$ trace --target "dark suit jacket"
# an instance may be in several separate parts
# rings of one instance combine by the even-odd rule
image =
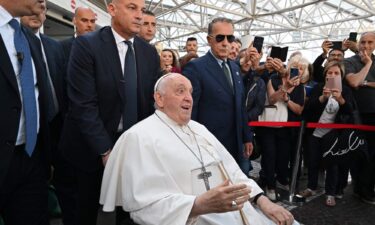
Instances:
[[[63,126],[64,117],[67,111],[67,106],[66,83],[66,63],[64,54],[63,49],[60,43],[45,35],[40,34],[40,39],[43,45],[44,50],[51,79],[55,92],[59,107],[59,111],[57,113],[51,121],[49,121],[50,133],[50,139],[52,154],[53,164],[56,160],[60,160],[58,156],[58,143],[60,139]]]
[[[192,61],[187,64],[183,70],[183,74],[189,78],[193,87],[193,97],[194,103],[192,115],[192,119],[201,123],[207,127],[226,148],[230,152],[234,158],[238,159],[238,155],[242,150],[242,144],[252,140],[252,135],[247,124],[247,118],[244,104],[245,102],[244,88],[239,68],[233,61],[228,61],[231,71],[234,88],[234,94],[232,91],[221,67],[209,51],[206,55]]]
[[[68,62],[70,57],[70,53],[71,51],[72,45],[75,39],[74,35],[73,37],[71,37],[67,39],[60,41],[61,44],[63,48],[64,54],[66,61],[67,64]]]
[[[60,112],[65,113],[67,110],[67,106],[66,87],[65,89],[66,83],[66,64],[65,57],[62,45],[58,42],[47,36],[42,34],[40,35],[47,61],[47,64],[54,87],[59,106]]]
[[[19,92],[15,73],[2,38],[0,37],[0,100],[1,104],[0,111],[0,187],[2,186],[14,153],[15,144],[18,132],[20,118],[22,105]],[[38,147],[42,153],[43,162],[45,165],[46,170],[48,170],[49,160],[48,126],[46,119],[47,108],[46,106],[48,103],[46,98],[47,92],[46,73],[44,65],[39,41],[37,37],[25,29],[23,30],[29,42],[31,52],[37,75],[37,81],[39,92],[39,98],[38,98],[40,114],[40,127],[38,135]]]
[[[93,171],[101,168],[101,154],[112,148],[118,136],[117,132],[125,102],[124,80],[119,55],[113,34],[110,27],[105,27],[99,30],[77,38],[74,42],[72,47],[71,56],[68,67],[68,78],[67,76],[68,87],[67,91],[70,105],[68,113],[65,121],[61,142],[61,147],[63,154],[68,160],[79,168],[86,171]],[[159,57],[155,48],[139,38],[135,36],[134,41],[134,47],[136,56],[138,84],[138,119],[141,120],[154,113],[153,102],[153,86],[159,75]]]

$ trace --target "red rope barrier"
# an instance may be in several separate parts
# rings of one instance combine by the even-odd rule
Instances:
[[[368,131],[375,131],[375,126],[367,125],[346,124],[342,124],[328,123],[327,124],[321,123],[307,123],[306,128],[321,128],[342,129],[354,129]],[[301,126],[301,122],[265,122],[253,121],[248,123],[250,124],[248,125],[255,127],[297,127]]]
[[[249,122],[250,127],[251,126],[262,127],[299,127],[301,126],[301,122],[267,122],[251,121],[253,122]]]

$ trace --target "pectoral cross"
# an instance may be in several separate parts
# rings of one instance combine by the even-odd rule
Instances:
[[[210,171],[206,171],[206,169],[203,165],[201,169],[202,171],[202,173],[198,174],[198,179],[203,179],[207,191],[210,190],[210,187],[208,178],[212,176],[212,173]]]

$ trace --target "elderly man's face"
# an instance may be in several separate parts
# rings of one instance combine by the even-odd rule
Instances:
[[[95,30],[96,22],[96,15],[91,9],[85,8],[82,8],[78,9],[74,18],[73,17],[73,22],[76,28],[76,33],[78,36],[83,35],[89,32],[91,32]]]
[[[374,52],[375,48],[375,33],[367,33],[363,35],[362,36],[359,42],[359,51],[366,51],[368,55],[370,55]]]
[[[192,92],[192,86],[189,80],[185,77],[179,74],[172,74],[165,78],[165,85],[163,88],[162,93],[155,94],[155,100],[160,110],[168,115],[172,119],[176,122],[181,125],[185,125],[190,121],[191,117],[192,109],[193,105]]]
[[[214,24],[213,23],[212,32],[207,39],[209,44],[211,48],[212,53],[218,58],[224,60],[228,58],[231,47],[231,44],[234,40],[233,32],[233,27],[231,23],[223,22],[218,22]],[[216,37],[220,37],[221,36],[225,36],[225,38],[221,40],[221,39]],[[230,37],[230,40],[228,40],[228,37]]]
[[[143,20],[143,13],[145,9],[145,4],[144,0],[113,0],[113,2],[108,5],[108,11],[112,17],[112,26],[116,31],[118,33],[125,39],[129,39],[133,37],[140,32]]]
[[[155,16],[144,14],[143,19],[143,26],[142,24],[139,34],[140,38],[141,37],[148,42],[152,42],[150,41],[155,37],[156,29],[156,20]]]

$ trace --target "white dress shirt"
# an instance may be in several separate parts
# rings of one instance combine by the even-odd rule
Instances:
[[[121,36],[112,28],[111,28],[113,33],[118,51],[121,64],[121,69],[124,76],[125,57],[128,49],[128,45],[125,43],[126,39],[125,39]],[[120,122],[118,128],[118,132],[122,132],[123,130],[123,119],[121,116]],[[134,38],[132,38],[127,41],[130,41],[134,46]],[[134,50],[133,48],[133,52],[135,52]]]
[[[8,24],[13,18],[11,14],[7,11],[0,5],[0,34],[3,40],[4,44],[6,48],[15,73],[19,91],[21,102],[23,102],[22,91],[21,85],[19,77],[21,67],[17,57],[17,52],[14,43],[14,36],[15,30]],[[22,106],[22,110],[20,119],[18,132],[16,141],[15,145],[20,145],[25,143],[25,117],[23,108]],[[35,66],[32,58],[32,66],[34,79],[35,95],[35,99],[38,99],[39,95],[37,84],[37,80]],[[39,103],[40,102],[36,101],[37,113],[37,130],[39,133],[39,127],[40,127],[39,123],[40,119],[39,107]],[[19,22],[20,22],[20,18],[16,18]]]

